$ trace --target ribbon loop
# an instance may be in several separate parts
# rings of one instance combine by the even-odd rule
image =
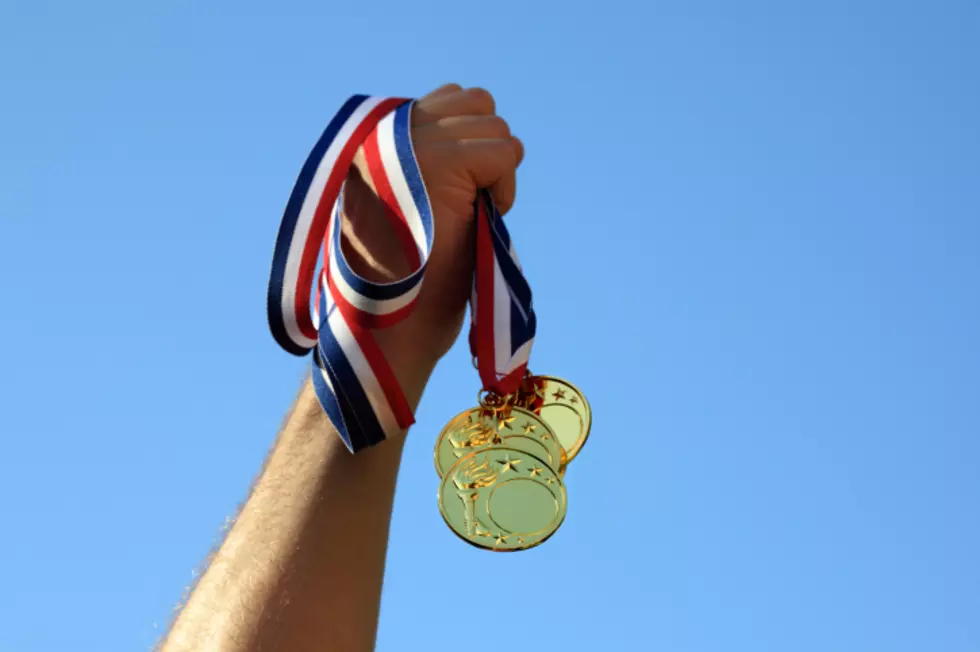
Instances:
[[[352,453],[373,445],[414,423],[414,415],[371,330],[393,326],[413,311],[434,243],[434,224],[431,206],[415,155],[410,131],[413,100],[353,95],[331,120],[305,162],[283,213],[275,248],[267,298],[268,321],[275,341],[286,351],[301,356],[313,350],[313,380],[318,400]],[[511,239],[488,191],[481,190],[475,203],[478,231],[470,339],[485,389],[505,394],[516,389],[527,365],[536,325],[529,286],[523,275]],[[349,266],[342,249],[341,213],[344,181],[358,149],[362,147],[370,179],[386,209],[389,222],[414,270],[404,278],[388,283],[377,283],[361,277]],[[322,243],[323,268],[316,274],[317,258]],[[316,298],[311,312],[311,293],[316,275]]]
[[[528,363],[536,329],[536,316],[533,309],[531,289],[525,278],[508,232],[489,192],[481,190],[476,202],[477,226],[477,256],[474,290],[471,300],[471,319],[470,344],[484,389],[503,395],[511,394],[518,389]]]

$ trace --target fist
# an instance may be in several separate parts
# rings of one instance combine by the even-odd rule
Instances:
[[[466,307],[471,292],[475,258],[475,228],[473,205],[479,188],[489,189],[502,215],[514,204],[516,189],[516,170],[523,157],[523,144],[511,134],[507,121],[496,114],[494,99],[486,90],[449,84],[421,98],[414,106],[411,122],[413,146],[430,199],[434,222],[434,243],[415,310],[406,320],[375,335],[397,369],[398,363],[433,365],[449,350],[461,330]],[[413,271],[403,256],[400,243],[388,225],[384,207],[372,188],[363,154],[359,151],[348,177],[345,194],[343,231],[345,254],[357,273],[374,281],[393,281]]]

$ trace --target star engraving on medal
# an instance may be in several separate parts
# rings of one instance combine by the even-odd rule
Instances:
[[[535,431],[536,427],[535,425],[530,423],[526,423],[524,427],[524,434],[529,434]]]
[[[565,390],[561,388],[558,388],[552,395],[556,400],[560,400],[561,399],[566,398]]]
[[[506,543],[507,543],[507,536],[501,533],[497,535],[495,539],[495,543],[496,545],[500,545]]]
[[[569,401],[574,404],[578,402],[578,398],[575,396],[571,396],[573,397],[569,398]]]
[[[543,469],[535,466],[530,469],[529,474],[529,475],[533,477],[538,476],[543,472]]]
[[[509,470],[517,471],[517,465],[523,460],[515,459],[511,459],[509,453],[505,455],[504,460],[499,460],[496,462],[502,466],[500,473],[502,474]]]
[[[485,530],[484,530],[478,526],[476,528],[476,535],[482,537],[490,537],[492,536],[490,532]]]
[[[546,433],[542,435],[541,438],[543,441],[547,441],[551,439],[552,438],[550,434]]]
[[[519,537],[518,539],[518,543],[521,545],[525,544],[525,540],[523,537]]]
[[[547,477],[546,484],[550,485],[555,483],[556,482],[556,478],[553,476]]]
[[[498,416],[498,423],[497,425],[498,431],[502,431],[505,429],[512,430],[511,423],[517,418],[512,415],[506,416]]]

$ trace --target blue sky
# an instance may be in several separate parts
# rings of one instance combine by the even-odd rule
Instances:
[[[551,542],[525,554],[491,555],[461,544],[443,525],[436,509],[431,447],[443,422],[472,403],[478,380],[461,345],[448,356],[430,383],[409,442],[399,484],[379,637],[379,650],[458,649],[481,633],[486,618],[506,618],[507,646],[681,652],[974,651],[980,649],[980,147],[980,5],[971,1],[480,3],[59,2],[0,0],[0,434],[4,460],[0,481],[0,652],[145,650],[162,632],[174,605],[256,474],[308,363],[281,353],[265,329],[264,286],[279,216],[299,167],[326,120],[350,92],[418,96],[448,80],[488,87],[528,150],[510,226],[535,293],[540,328],[531,368],[572,379],[589,395],[596,416],[592,439],[568,472],[569,518]],[[456,603],[496,592],[464,611],[487,616],[464,620]]]

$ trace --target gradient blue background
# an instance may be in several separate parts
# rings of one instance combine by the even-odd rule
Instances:
[[[378,644],[380,650],[495,649],[497,636],[509,649],[823,652],[980,651],[980,6],[975,1],[475,3],[182,2],[58,2],[2,0],[0,22],[0,652],[145,650],[165,631],[172,609],[253,479],[308,364],[279,351],[265,329],[264,286],[278,219],[299,166],[324,123],[349,92],[419,95],[447,80],[488,87],[528,149],[510,225],[536,294],[540,328],[532,369],[569,377],[589,394],[596,416],[592,439],[568,474],[569,518],[553,541],[524,555],[491,555],[464,546],[444,527],[436,509],[430,446],[445,420],[471,404],[478,382],[461,345],[438,368],[417,417],[399,483]],[[488,631],[482,624],[504,615],[506,624]]]

